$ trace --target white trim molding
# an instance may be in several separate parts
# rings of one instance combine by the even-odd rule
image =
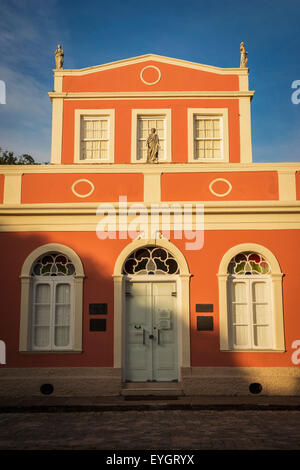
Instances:
[[[31,286],[32,282],[31,269],[35,261],[41,256],[54,251],[59,252],[67,256],[72,262],[75,268],[74,283],[74,341],[71,353],[72,352],[82,352],[82,327],[83,305],[83,280],[85,276],[83,266],[80,258],[74,250],[62,244],[51,243],[39,247],[31,252],[24,261],[22,268],[20,277],[21,281],[21,298],[20,327],[19,350],[21,352],[30,352],[31,350],[29,328],[30,330],[31,296]]]
[[[166,162],[171,162],[172,158],[172,154],[171,143],[172,142],[171,133],[172,126],[171,119],[171,109],[133,109],[132,112],[131,137],[131,162],[141,164],[145,163],[145,160],[137,160],[138,120],[139,117],[147,116],[162,117],[165,119],[165,159],[160,161],[160,165]]]
[[[279,200],[286,201],[297,201],[296,186],[296,169],[284,169],[282,170],[278,170],[278,182],[279,196]]]
[[[15,173],[11,172],[13,173],[6,174],[4,179],[3,202],[5,204],[21,204],[21,199],[22,177],[22,173]]]
[[[94,184],[89,180],[87,179],[78,179],[72,184],[71,189],[74,195],[75,195],[80,198],[85,198],[89,196],[94,192],[95,188]],[[86,183],[90,185],[90,190],[83,194],[78,193],[75,188],[78,183]]]
[[[200,99],[198,98],[207,99],[235,99],[245,97],[252,99],[254,95],[255,91],[239,91],[235,90],[231,91],[209,91],[194,90],[190,91],[146,91],[138,92],[140,91],[127,92],[129,91],[113,92],[108,91],[102,92],[97,91],[89,92],[48,92],[49,100],[56,100],[62,98],[66,100],[129,100],[127,99],[135,100],[148,99],[146,100],[161,99],[168,99],[181,100],[189,98],[192,99]]]
[[[239,112],[240,134],[240,162],[243,163],[248,164],[252,162],[252,149],[251,126],[251,109],[250,105],[251,99],[250,97],[244,97],[239,97]]]
[[[140,78],[143,83],[147,85],[154,85],[158,83],[160,81],[161,77],[161,72],[159,68],[155,66],[151,65],[148,65],[143,68],[140,73]],[[146,69],[153,69],[157,71],[158,75],[157,79],[152,82],[148,82],[143,78],[143,74]]]
[[[63,98],[59,98],[52,101],[52,130],[51,153],[51,164],[61,164],[62,154],[62,146],[63,124]]]
[[[74,132],[74,163],[86,164],[91,163],[98,163],[105,164],[114,162],[115,140],[115,109],[75,109],[74,124],[75,127]],[[104,117],[108,119],[108,139],[109,143],[108,148],[108,158],[104,160],[100,159],[81,159],[81,121],[84,116],[97,117],[99,118]]]
[[[228,108],[188,108],[187,112],[188,126],[188,161],[195,163],[195,162],[211,164],[214,163],[229,163],[229,141],[228,118]],[[216,158],[208,159],[209,158],[202,159],[194,159],[194,149],[195,145],[194,142],[194,120],[196,115],[200,115],[204,117],[211,117],[218,116],[222,119],[220,121],[221,127],[222,143],[222,147],[221,151],[222,157],[217,159]]]
[[[224,197],[228,195],[231,191],[232,190],[232,186],[230,182],[226,179],[222,178],[217,178],[213,180],[212,180],[210,184],[209,185],[209,189],[211,193],[218,197]],[[213,190],[213,185],[219,181],[225,182],[228,186],[228,189],[223,193],[217,193],[217,192]]]
[[[267,248],[261,245],[254,243],[243,243],[230,248],[224,255],[221,261],[218,274],[219,286],[219,307],[220,329],[220,347],[221,351],[230,351],[241,352],[231,348],[229,338],[228,311],[228,301],[227,297],[228,293],[228,265],[233,257],[242,252],[248,251],[255,252],[263,256],[269,263],[271,270],[270,276],[272,293],[271,294],[273,330],[273,346],[272,351],[285,352],[285,347],[283,313],[282,284],[283,275],[278,261],[273,253]],[[258,351],[256,348],[253,352]]]
[[[152,245],[164,248],[170,252],[174,257],[178,264],[180,272],[178,276],[179,314],[180,316],[179,323],[181,331],[178,332],[179,336],[180,351],[179,364],[180,368],[190,367],[190,297],[189,293],[190,277],[190,272],[185,257],[177,247],[172,243],[165,239],[137,239],[126,246],[119,255],[116,261],[113,275],[114,283],[114,368],[122,369],[123,365],[124,337],[123,333],[124,327],[125,303],[124,297],[125,277],[122,273],[123,265],[128,256],[137,249],[148,245]],[[151,276],[151,280],[154,281],[154,276]],[[166,275],[165,280],[169,280]]]

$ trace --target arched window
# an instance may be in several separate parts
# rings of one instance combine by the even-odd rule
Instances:
[[[272,315],[271,287],[270,276],[271,270],[269,265],[265,258],[257,253],[249,252],[243,252],[235,256],[231,261],[228,267],[228,303],[229,325],[229,341],[232,349],[272,349],[273,345],[272,328],[273,328]]]
[[[235,350],[264,351],[271,350],[284,351],[283,307],[282,302],[282,274],[277,260],[271,252],[263,246],[248,243],[239,245],[230,249],[223,257],[220,266],[218,275],[219,279],[220,341],[221,350]]]
[[[26,259],[23,265],[21,275],[21,304],[20,327],[20,351],[82,351],[82,307],[84,271],[80,258],[71,248],[58,244],[49,244],[40,247],[33,251]]]
[[[174,257],[164,248],[155,246],[147,246],[138,249],[129,255],[124,264],[123,269],[123,274],[132,276],[139,275],[153,275],[158,274],[162,275],[169,274],[173,275],[175,274],[179,274],[179,269],[178,264]]]
[[[30,341],[32,350],[44,350],[71,349],[73,344],[74,302],[74,283],[75,267],[69,258],[61,253],[53,252],[40,256],[34,264],[31,271],[32,279],[32,301]]]

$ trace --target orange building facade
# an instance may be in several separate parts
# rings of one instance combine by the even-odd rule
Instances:
[[[1,357],[0,366],[1,395],[38,395],[45,390],[59,396],[136,394],[138,389],[162,387],[187,394],[245,395],[259,392],[270,395],[300,395],[300,323],[298,311],[300,212],[300,163],[252,163],[250,105],[254,92],[248,89],[248,68],[225,69],[153,55],[139,57],[79,70],[54,70],[54,91],[49,94],[53,107],[51,165],[1,167],[0,181],[2,269],[2,296],[0,322]],[[160,141],[153,161],[148,161],[152,128]]]

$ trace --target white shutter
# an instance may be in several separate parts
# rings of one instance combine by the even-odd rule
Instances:
[[[56,284],[55,303],[55,310],[54,333],[54,347],[65,347],[69,345],[70,341],[70,310],[71,306],[70,301],[70,284],[58,283],[60,284]]]
[[[33,329],[32,333],[33,339],[33,347],[39,349],[48,349],[50,345],[50,336],[51,314],[51,285],[48,283],[39,283],[35,285],[33,311],[34,309],[33,318]]]
[[[263,348],[272,348],[271,327],[271,314],[270,305],[269,284],[266,279],[265,281],[253,280],[251,284],[252,309],[253,321],[253,343],[254,347]]]
[[[233,348],[245,348],[249,347],[250,338],[249,337],[249,321],[248,302],[247,281],[233,280],[232,285],[232,295],[231,316],[232,338]]]

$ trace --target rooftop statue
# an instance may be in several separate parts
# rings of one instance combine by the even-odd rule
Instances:
[[[240,62],[240,68],[246,68],[247,66],[248,59],[247,56],[248,53],[245,48],[244,42],[241,42],[240,45],[240,55],[241,53]]]
[[[61,45],[58,45],[56,51],[55,50],[55,55],[56,69],[58,70],[63,68],[64,56],[64,52],[61,47]]]

